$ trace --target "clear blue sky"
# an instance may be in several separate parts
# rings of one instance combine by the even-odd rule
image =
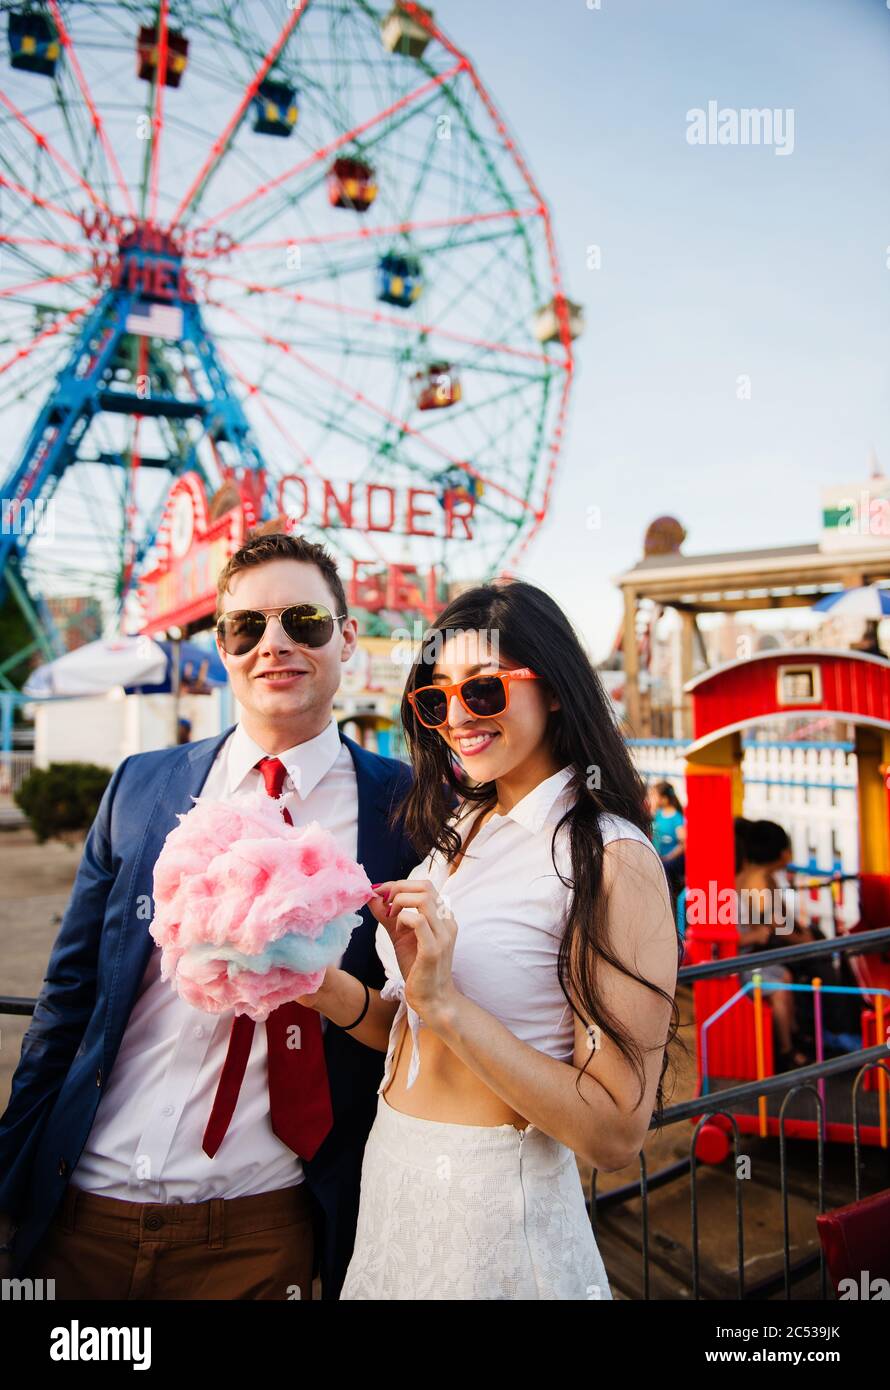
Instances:
[[[870,446],[890,475],[890,312],[890,12],[883,0],[605,0],[597,11],[584,0],[438,0],[436,20],[470,56],[505,114],[553,210],[567,292],[586,306],[587,330],[581,342],[569,441],[551,513],[522,571],[562,601],[599,658],[609,647],[620,617],[620,601],[611,579],[638,558],[647,521],[668,511],[687,526],[686,552],[801,542],[817,538],[822,485],[864,479]],[[783,157],[771,147],[688,144],[686,112],[715,99],[721,107],[768,107],[794,111],[794,150]],[[736,379],[751,377],[751,400],[736,399]],[[602,269],[587,269],[589,245],[601,246]],[[591,507],[602,509],[601,529],[586,529]]]

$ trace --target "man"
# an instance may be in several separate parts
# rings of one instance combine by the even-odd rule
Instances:
[[[331,710],[344,664],[355,649],[358,634],[335,563],[323,546],[282,534],[254,536],[231,558],[219,577],[218,646],[241,711],[239,722],[220,736],[127,758],[115,771],[92,826],[0,1124],[0,1208],[16,1235],[7,1245],[14,1273],[56,1278],[56,1298],[311,1298],[313,1273],[320,1269],[322,1298],[337,1299],[354,1242],[363,1149],[374,1115],[385,1056],[299,1002],[282,1006],[264,1024],[203,1013],[185,1004],[159,976],[159,953],[149,933],[154,864],[168,834],[199,795],[234,801],[263,789],[281,797],[282,812],[297,825],[319,820],[376,883],[406,876],[420,858],[391,817],[411,782],[408,765],[371,754],[340,733]],[[386,979],[375,950],[376,922],[366,908],[339,965],[370,987],[381,988]]]

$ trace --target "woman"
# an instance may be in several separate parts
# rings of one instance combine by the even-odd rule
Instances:
[[[777,823],[764,820],[752,822],[736,818],[736,845],[737,861],[736,886],[739,896],[739,954],[759,953],[771,947],[798,945],[816,939],[812,929],[787,920],[784,893],[776,877],[792,859],[791,842],[785,830]],[[767,999],[772,1009],[777,1048],[777,1071],[786,1071],[806,1064],[811,1060],[804,1047],[794,1045],[798,1027],[793,993],[787,988],[767,990]],[[789,985],[796,979],[790,968],[782,964],[762,964],[738,971],[740,984],[748,983],[758,972],[764,984]]]
[[[685,826],[683,809],[675,790],[669,782],[661,781],[654,788],[653,840],[664,865],[667,875],[676,895],[682,890],[685,873]]]
[[[587,1213],[575,1154],[607,1172],[624,1168],[640,1153],[654,1107],[660,1115],[666,1051],[679,1023],[673,998],[679,951],[665,876],[648,836],[645,791],[617,731],[607,698],[565,615],[543,591],[519,581],[470,589],[443,610],[409,676],[401,712],[416,779],[399,813],[414,843],[433,847],[408,879],[379,885],[372,903],[388,985],[378,994],[341,971],[329,970],[314,1006],[354,1036],[387,1052],[377,1112],[365,1151],[356,1240],[341,1299],[587,1299],[612,1297]]]

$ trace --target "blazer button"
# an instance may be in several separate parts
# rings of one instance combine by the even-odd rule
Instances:
[[[68,1171],[68,1165],[63,1156],[59,1161],[59,1169],[58,1167],[59,1176],[65,1176]]]
[[[96,1083],[97,1087],[101,1087],[102,1081],[102,1072],[100,1067],[96,1074]]]

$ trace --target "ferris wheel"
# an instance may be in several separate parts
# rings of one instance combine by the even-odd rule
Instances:
[[[562,291],[549,211],[522,154],[470,60],[439,28],[431,12],[406,0],[385,11],[361,0],[113,0],[51,0],[37,5],[2,1],[0,80],[0,410],[4,424],[0,577],[45,631],[49,596],[91,594],[121,623],[154,552],[172,480],[195,472],[213,491],[240,469],[261,477],[260,517],[285,514],[302,534],[326,541],[344,563],[438,564],[444,579],[479,579],[514,568],[546,515],[563,436],[580,311]]]

